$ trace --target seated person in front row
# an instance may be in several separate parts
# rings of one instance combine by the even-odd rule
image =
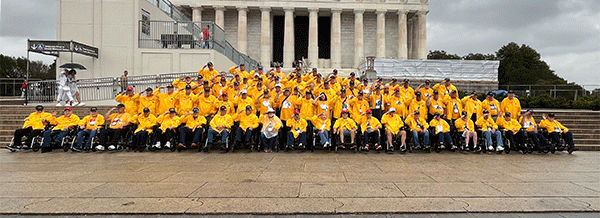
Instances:
[[[497,143],[496,147],[496,151],[500,152],[504,150],[503,145],[502,136],[498,130],[497,132],[498,127],[494,121],[490,116],[490,115],[489,111],[485,110],[483,110],[483,116],[478,119],[476,123],[477,126],[480,127],[486,140],[487,148],[488,151],[494,151],[492,137],[495,137]]]
[[[460,118],[455,121],[455,126],[457,130],[457,132],[461,134],[465,139],[465,145],[463,149],[466,151],[470,150],[469,149],[469,142],[472,137],[473,145],[473,150],[478,152],[482,150],[481,149],[477,144],[477,134],[475,131],[475,127],[473,122],[472,119],[469,119],[467,111],[463,111]]]
[[[228,141],[227,139],[230,129],[233,125],[233,120],[231,116],[227,112],[228,108],[222,105],[219,109],[219,113],[214,116],[210,123],[210,128],[208,131],[207,140],[208,144],[213,143],[215,136],[221,134],[221,143],[224,144],[226,149],[228,146]],[[205,151],[207,151],[208,147],[204,147]]]
[[[199,116],[199,108],[194,108],[191,112],[187,113],[182,119],[181,117],[181,123],[185,123],[185,126],[180,127],[180,141],[178,146],[181,148],[186,147],[186,143],[188,135],[193,135],[191,146],[189,147],[193,148],[197,147],[200,142],[201,135],[204,131],[202,124],[203,125],[207,123],[206,117]]]
[[[329,147],[330,143],[329,142],[329,131],[331,126],[331,122],[327,115],[327,112],[323,111],[325,112],[320,113],[319,115],[313,116],[311,120],[320,139],[320,144],[322,144],[324,148],[325,148]]]
[[[264,152],[268,153],[272,152],[276,145],[278,132],[281,127],[282,127],[282,123],[280,119],[275,115],[275,110],[272,108],[268,108],[266,114],[260,115],[262,116],[258,119],[262,121],[261,140],[264,147]]]
[[[151,112],[149,108],[144,108],[142,113],[136,115],[132,118],[132,122],[136,123],[138,125],[137,128],[134,132],[134,146],[136,146],[137,151],[143,151],[146,147],[146,145],[149,139],[149,135],[153,132],[153,126],[157,125],[156,118]],[[154,143],[149,143],[152,144]]]
[[[21,141],[23,136],[27,136],[26,146],[30,146],[32,139],[36,136],[42,136],[44,131],[45,126],[48,122],[52,116],[50,113],[44,112],[44,108],[41,104],[36,107],[36,112],[31,113],[28,117],[24,120],[25,122],[22,128],[15,130],[14,135],[14,139],[13,143],[9,146],[7,148],[12,151],[17,151],[15,150],[21,149],[22,141]]]
[[[239,126],[236,132],[236,145],[238,148],[242,148],[241,143],[247,143],[251,142],[251,139],[253,132],[259,125],[258,117],[253,113],[252,106],[248,104],[245,108],[245,110],[237,109],[240,111],[234,115],[233,120],[239,122]]]
[[[405,123],[410,127],[413,139],[414,145],[416,149],[420,149],[421,147],[419,140],[419,137],[423,136],[424,148],[426,149],[430,149],[429,132],[428,130],[429,126],[425,119],[421,117],[420,112],[415,110],[414,114],[408,116],[406,119]]]
[[[542,134],[538,132],[538,127],[533,117],[534,110],[529,109],[519,118],[520,119],[519,121],[524,130],[524,135],[532,140],[534,144],[537,148],[539,153],[540,152],[549,151],[550,147],[547,143],[546,139],[545,138]]]
[[[103,116],[98,114],[98,110],[95,106],[90,109],[90,114],[82,119],[79,123],[80,130],[77,136],[77,143],[72,150],[79,152],[83,147],[84,137],[87,136],[87,141],[85,144],[85,149],[90,149],[91,147],[92,140],[97,134],[100,127],[104,125],[105,119]]]
[[[388,144],[388,150],[393,151],[394,149],[393,140],[392,142],[393,136],[400,135],[401,139],[401,144],[400,149],[401,153],[406,151],[406,132],[400,128],[404,126],[404,124],[400,116],[396,112],[396,108],[392,107],[382,117],[382,124],[385,125],[386,133]]]
[[[520,130],[521,129],[521,125],[519,123],[516,119],[512,119],[511,114],[510,112],[506,112],[503,117],[498,117],[497,121],[497,125],[505,132],[505,136],[506,138],[510,143],[511,147],[506,149],[516,148],[515,147],[516,145],[515,136]],[[523,149],[524,153],[527,149]],[[524,143],[520,143],[518,144],[522,144]]]
[[[568,153],[570,154],[574,151],[578,150],[574,145],[573,136],[569,129],[565,127],[559,122],[555,120],[555,114],[551,113],[547,115],[543,115],[543,119],[540,123],[539,126],[546,129],[553,140],[559,148],[562,147],[562,143],[560,139],[562,135],[562,137],[568,145]]]
[[[130,124],[131,116],[130,114],[125,112],[126,109],[124,104],[120,104],[115,107],[111,108],[105,115],[105,120],[110,122],[109,128],[103,130],[100,134],[100,145],[97,146],[97,150],[104,150],[106,145],[108,150],[115,150],[120,138],[125,136],[126,130],[125,128]],[[111,114],[114,110],[118,110],[118,113]]]
[[[352,149],[353,148],[357,146],[355,142],[355,136],[357,128],[356,122],[347,116],[349,116],[349,112],[348,110],[344,110],[340,113],[342,117],[337,120],[334,124],[333,129],[335,135],[336,133],[340,135],[340,142],[342,142],[338,145],[342,148],[344,148],[344,143],[346,143],[347,142],[343,139],[346,137],[350,137],[351,139],[351,144],[353,145]]]
[[[154,146],[159,149],[162,145],[167,148],[171,148],[171,146],[177,146],[175,145],[171,145],[171,139],[175,136],[177,129],[180,124],[180,118],[177,114],[175,108],[170,108],[169,110],[158,117],[156,122],[160,125],[159,132],[155,133],[160,135],[160,140]]]
[[[435,128],[435,132],[437,136],[438,134],[439,149],[445,149],[445,145],[449,145],[451,148],[451,150],[456,150],[457,148],[454,144],[452,138],[450,134],[450,126],[445,120],[441,119],[441,115],[437,112],[436,112],[433,117],[433,118],[429,124],[430,126]]]
[[[52,129],[48,130],[44,132],[43,136],[42,153],[52,151],[51,143],[53,137],[56,137],[54,141],[56,143],[61,143],[63,139],[69,132],[69,130],[76,126],[80,120],[77,115],[72,114],[72,110],[69,106],[64,109],[64,115],[56,118],[56,112],[52,113],[53,117],[50,118],[50,123],[56,126]]]
[[[287,139],[287,148],[289,149],[293,149],[294,141],[299,138],[300,139],[299,148],[301,149],[305,149],[306,141],[306,133],[307,125],[308,125],[306,120],[301,118],[300,115],[300,111],[295,109],[293,117],[286,122],[286,126],[290,128],[290,131],[288,132]]]
[[[381,128],[381,124],[378,119],[372,116],[372,110],[369,109],[356,120],[361,125],[361,129],[363,133],[364,137],[364,145],[363,149],[368,151],[371,147],[369,145],[370,142],[375,141],[374,146],[375,150],[380,150],[381,146],[379,145],[380,135],[379,129]]]

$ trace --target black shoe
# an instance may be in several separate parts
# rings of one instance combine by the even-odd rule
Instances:
[[[569,147],[568,150],[568,154],[572,154],[573,152],[579,150],[579,149],[573,146],[574,147]]]
[[[481,152],[482,150],[483,149],[479,146],[475,148],[474,151],[475,152]]]

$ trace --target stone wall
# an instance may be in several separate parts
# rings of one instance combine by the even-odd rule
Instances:
[[[369,56],[376,56],[376,50],[377,42],[376,38],[377,30],[377,15],[373,12],[365,12],[363,16],[364,32],[363,36],[364,42],[364,54],[363,58]]]
[[[260,61],[260,57],[261,23],[261,14],[260,10],[249,10],[247,17],[247,40],[248,38],[247,47],[247,55],[255,60]]]
[[[354,19],[354,12],[343,12],[341,15],[341,55],[342,53],[341,60],[342,58],[341,67],[344,68],[354,68],[354,55],[355,51],[354,40],[354,24],[355,26]]]
[[[386,57],[398,58],[398,55],[398,15],[394,12],[388,12],[385,17],[386,45]]]
[[[229,9],[224,12],[224,21],[225,27],[224,27],[226,38],[226,39],[233,47],[237,49],[237,39],[238,19],[238,11],[233,9],[229,10]]]

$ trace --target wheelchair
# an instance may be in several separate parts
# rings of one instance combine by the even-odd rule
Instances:
[[[415,150],[422,150],[427,153],[431,153],[432,149],[431,142],[431,133],[430,136],[430,144],[429,146],[425,146],[424,143],[424,136],[419,136],[419,138],[418,139],[421,146],[417,147],[416,146],[414,143],[412,132],[413,131],[408,128],[407,129],[406,145],[408,153],[412,153]]]
[[[488,150],[488,146],[487,141],[483,134],[484,131],[479,127],[476,127],[476,131],[478,139],[477,142],[478,143],[482,153],[486,153],[493,154],[496,149]],[[497,140],[495,137],[491,136],[492,142],[492,147],[496,148]],[[507,144],[506,143],[505,137],[503,132],[501,131],[500,133],[503,140],[503,145]],[[501,154],[503,152],[501,151],[497,153]],[[504,151],[506,152],[507,149],[505,147]],[[500,129],[495,130],[498,131],[500,131]]]
[[[550,151],[553,155],[556,151],[560,151],[561,152],[565,150],[567,146],[567,144],[564,138],[562,133],[559,133],[559,138],[561,146],[558,146],[559,142],[554,140],[554,139],[550,132],[549,133],[546,129],[542,128],[542,134],[546,140],[546,143],[550,145]]]
[[[175,144],[177,147],[177,151],[180,152],[188,148],[192,148],[191,146],[193,142],[194,134],[193,132],[185,136],[185,139],[186,143],[182,143],[183,145],[183,147],[179,147],[178,144],[182,142],[181,136],[180,135],[182,130],[185,126],[185,124],[181,124],[178,128],[179,134],[176,134],[177,140],[174,140],[178,142],[179,143]],[[205,130],[207,126],[206,124],[201,124],[203,125],[198,128],[201,128],[203,130],[198,142],[197,147],[201,148],[200,143],[203,139],[203,137]],[[152,135],[154,133],[153,131]]]
[[[401,147],[402,145],[401,139],[402,139],[401,133],[395,134],[392,133],[392,142],[391,146],[388,142],[387,137],[387,130],[383,127],[382,131],[383,136],[380,138],[384,141],[381,143],[386,145],[386,152],[393,153],[396,147],[399,151],[401,153],[406,153],[409,149],[406,141],[405,142],[406,147],[403,151]],[[406,132],[406,128],[405,127],[401,127],[399,132],[405,131],[406,133],[406,140],[408,140],[408,132]]]
[[[316,150],[324,150],[333,151],[337,152],[338,146],[333,146],[332,139],[331,131],[325,130],[329,133],[328,136],[328,142],[329,146],[328,147],[324,147],[326,146],[320,142],[320,138],[319,134],[320,130],[314,128],[312,132],[313,146],[311,146],[311,152],[313,152]],[[308,137],[307,135],[307,139],[308,141]]]
[[[73,128],[68,130],[69,131],[60,144],[64,152],[68,152],[70,150],[74,150],[74,146],[76,145],[77,141],[77,134],[79,130],[79,126],[77,126]]]
[[[229,141],[231,141],[233,134],[230,132],[232,128],[228,129],[230,130],[225,129],[222,131],[228,131],[227,141],[223,142],[222,140],[222,136],[223,132],[216,134],[213,138],[213,142],[211,143],[208,142],[208,132],[210,131],[210,127],[206,132],[207,134],[205,140],[205,144],[199,148],[199,151],[207,152],[216,145],[219,145],[222,150],[224,150],[225,153],[229,151]]]
[[[136,126],[135,124],[128,124],[130,125],[124,127],[121,131],[125,131],[124,135],[116,135],[112,137],[118,137],[117,142],[115,145],[115,149],[109,150],[110,151],[121,151],[125,149],[126,147],[130,150],[132,150],[133,139],[134,133]],[[109,144],[102,145],[101,146],[99,142],[98,145],[94,146],[96,151],[102,151],[107,150],[108,152],[108,146],[111,144],[107,142],[104,142]],[[102,132],[104,132],[108,131],[108,128],[104,128]],[[108,127],[108,124],[104,126]],[[97,134],[99,136],[103,134]],[[100,140],[97,141],[100,142]]]
[[[19,150],[26,150],[30,149],[35,152],[37,152],[41,147],[42,142],[43,138],[43,133],[45,129],[41,130],[32,130],[35,131],[40,131],[32,137],[30,144],[29,142],[28,144],[29,140],[28,136],[22,136],[21,139],[21,144],[19,145],[15,145],[15,138],[13,137],[12,136],[10,144],[6,148],[12,152],[15,152]],[[33,131],[32,134],[34,134]]]

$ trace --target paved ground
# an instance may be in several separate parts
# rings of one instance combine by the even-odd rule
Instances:
[[[319,151],[312,153],[218,153],[177,152],[139,153],[130,152],[110,153],[64,153],[60,151],[44,154],[28,152],[11,153],[0,149],[0,214],[72,214],[101,213],[208,214],[236,213],[257,214],[388,213],[501,212],[581,212],[600,211],[600,152],[576,152],[573,156],[562,153],[554,155],[525,155],[514,153],[502,155],[446,153],[391,155],[381,153],[359,154],[344,152],[338,154]],[[598,214],[583,213],[582,217],[598,217]]]
[[[45,215],[41,217],[58,218],[75,218],[79,217],[94,218],[106,217],[111,218],[138,218],[145,217],[168,218],[190,218],[194,217],[213,218],[222,218],[226,217],[237,218],[318,218],[399,218],[445,218],[449,217],[454,218],[569,218],[600,217],[600,213],[590,212],[581,212],[579,213],[432,213],[410,214],[352,214],[324,215],[320,214],[316,215],[248,215],[244,214],[240,215],[102,215],[80,216],[69,215],[65,216],[61,215]],[[0,215],[0,218],[31,218],[31,215]]]

